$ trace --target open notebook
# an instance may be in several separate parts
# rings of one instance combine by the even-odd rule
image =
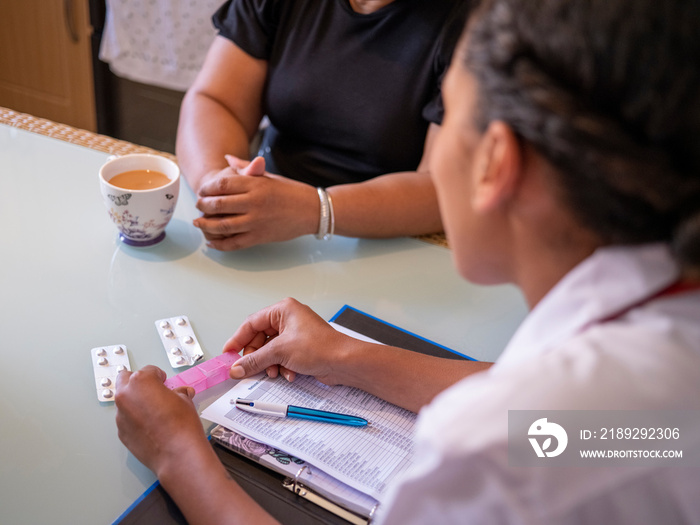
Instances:
[[[213,438],[237,452],[258,451],[247,456],[288,476],[296,482],[291,489],[310,490],[364,517],[366,522],[376,510],[390,483],[411,466],[413,454],[412,442],[415,414],[385,402],[358,389],[346,387],[329,387],[308,376],[298,376],[292,384],[281,378],[271,379],[264,375],[240,382],[203,412],[202,417],[219,424],[212,434]],[[248,413],[237,409],[228,401],[237,397],[301,406],[356,415],[371,421],[367,427],[352,427],[292,418],[272,418]]]
[[[262,375],[239,382],[202,413],[202,417],[218,424],[211,432],[212,444],[232,476],[260,503],[284,523],[342,523],[367,524],[382,511],[381,502],[389,484],[412,465],[412,440],[416,415],[357,389],[343,386],[329,387],[305,376],[300,376],[291,384],[282,379],[272,380]],[[355,337],[446,358],[462,359],[469,358],[345,305],[331,320],[335,328]],[[368,427],[348,427],[289,418],[271,420],[265,416],[253,415],[236,409],[229,400],[244,397],[297,405],[357,415],[371,421]],[[156,485],[116,521],[122,523],[186,523],[162,489]]]

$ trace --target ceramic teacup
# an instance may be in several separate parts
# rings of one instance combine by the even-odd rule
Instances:
[[[150,246],[161,242],[165,237],[165,229],[173,214],[179,196],[180,170],[176,163],[162,156],[149,154],[130,154],[110,158],[101,168],[99,172],[100,187],[105,205],[113,222],[118,227],[120,240],[130,246]]]

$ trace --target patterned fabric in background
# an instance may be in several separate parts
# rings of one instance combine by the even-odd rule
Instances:
[[[207,51],[216,34],[210,17],[224,0],[106,0],[107,12],[99,59],[108,63],[113,73],[130,80],[184,92],[191,84],[202,65]]]

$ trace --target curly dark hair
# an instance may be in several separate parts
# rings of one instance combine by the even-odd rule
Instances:
[[[558,169],[555,185],[582,225],[596,233],[605,244],[635,244],[657,241],[670,242],[680,264],[688,269],[700,269],[700,0],[484,0],[470,23],[463,53],[465,66],[475,75],[480,86],[477,123],[483,130],[491,120],[500,120],[509,124],[520,139],[530,144]]]

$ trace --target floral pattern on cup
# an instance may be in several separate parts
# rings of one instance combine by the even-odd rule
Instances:
[[[159,235],[167,225],[174,210],[174,206],[169,209],[163,209],[159,210],[164,214],[163,222],[157,222],[151,219],[141,224],[138,216],[133,216],[127,208],[118,214],[113,209],[108,210],[110,217],[123,235],[134,240],[147,240],[155,238]]]

